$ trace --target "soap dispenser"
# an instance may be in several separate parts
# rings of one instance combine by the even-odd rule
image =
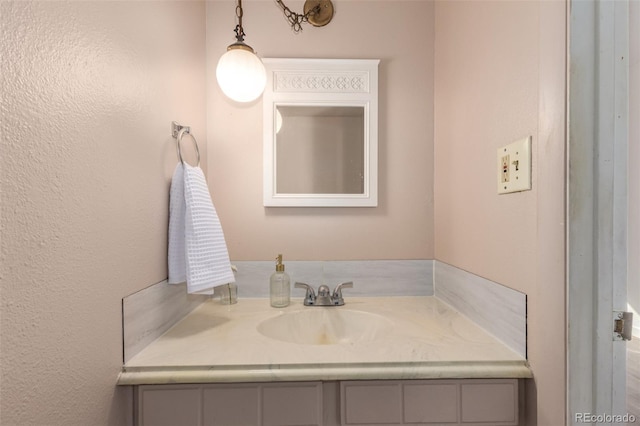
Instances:
[[[270,278],[270,303],[272,307],[280,308],[288,306],[290,302],[290,279],[288,275],[285,271],[285,266],[282,262],[282,254],[279,254],[276,260],[276,269]]]

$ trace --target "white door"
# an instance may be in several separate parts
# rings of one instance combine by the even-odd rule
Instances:
[[[638,121],[637,117],[629,121],[629,32],[630,2],[626,0],[609,1],[589,0],[570,1],[569,47],[568,200],[568,257],[568,392],[567,423],[575,425],[594,422],[605,425],[621,424],[627,413],[626,398],[626,342],[616,338],[614,331],[614,316],[616,311],[627,311],[628,219],[629,170],[635,168],[635,163],[629,168],[629,123]],[[637,0],[632,0],[632,12],[637,5]]]
[[[632,312],[634,316],[633,340],[627,344],[627,411],[636,417],[640,423],[640,166],[640,133],[640,1],[631,1],[629,11],[629,32],[630,36],[629,51],[629,142],[629,164],[628,249],[628,277],[627,282],[628,310]]]

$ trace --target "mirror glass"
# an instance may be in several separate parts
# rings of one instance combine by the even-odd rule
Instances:
[[[364,194],[365,130],[365,108],[361,106],[318,106],[276,105],[276,192],[280,194]]]
[[[265,207],[377,207],[377,126],[378,60],[318,59],[295,59],[263,58],[267,74],[267,83],[263,97],[264,178],[263,202]]]

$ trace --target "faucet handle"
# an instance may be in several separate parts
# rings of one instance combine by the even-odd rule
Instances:
[[[326,297],[330,296],[331,292],[328,286],[324,285],[320,285],[318,289],[318,297]]]
[[[353,282],[345,282],[336,286],[334,290],[332,298],[335,306],[340,306],[344,305],[344,300],[342,294],[342,289],[345,288],[352,288],[354,287]]]
[[[315,302],[316,297],[314,289],[309,285],[305,283],[299,282],[295,282],[294,287],[297,288],[302,288],[306,289],[306,291],[304,301],[304,305],[313,305]]]
[[[325,284],[319,286],[317,293],[316,302],[315,304],[318,306],[330,306],[334,305],[334,301],[332,297],[330,288]]]

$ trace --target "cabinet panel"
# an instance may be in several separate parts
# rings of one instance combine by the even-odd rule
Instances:
[[[458,384],[450,384],[436,383],[434,384],[421,382],[420,384],[403,384],[404,404],[404,423],[433,424],[449,423],[457,424],[459,407],[458,400]]]
[[[167,386],[155,387],[151,387],[141,386],[139,392],[139,424],[145,426],[173,426],[177,425],[186,426],[200,426],[201,403],[200,392],[199,387],[180,386],[172,387]]]
[[[488,423],[495,425],[516,425],[518,421],[518,413],[517,380],[512,380],[500,383],[495,381],[491,382],[485,382],[465,383],[461,385],[461,398],[462,420],[462,424]]]
[[[474,426],[517,426],[519,421],[519,381],[515,379],[481,379],[465,380],[444,379],[440,380],[392,380],[323,382],[298,382],[186,385],[151,385],[139,386],[137,392],[137,425],[144,426],[315,426],[341,424],[347,426],[398,426],[403,425],[420,426],[451,425]]]
[[[254,385],[224,385],[217,387],[205,387],[203,393],[203,410],[204,426],[211,426],[224,425],[227,426],[254,426],[259,424],[260,410],[259,388]]]
[[[398,426],[402,425],[423,426],[435,425],[494,426],[518,426],[518,379],[476,379],[466,380],[444,379],[440,380],[352,381],[340,383],[341,401],[341,417],[343,425],[371,425]]]
[[[374,381],[370,382],[353,382],[343,383],[341,387],[342,398],[342,422],[346,425],[373,425],[402,424],[402,390],[401,385],[397,382]]]
[[[322,383],[310,383],[294,384],[290,383],[282,384],[264,385],[262,388],[262,426],[313,426],[322,424]]]

